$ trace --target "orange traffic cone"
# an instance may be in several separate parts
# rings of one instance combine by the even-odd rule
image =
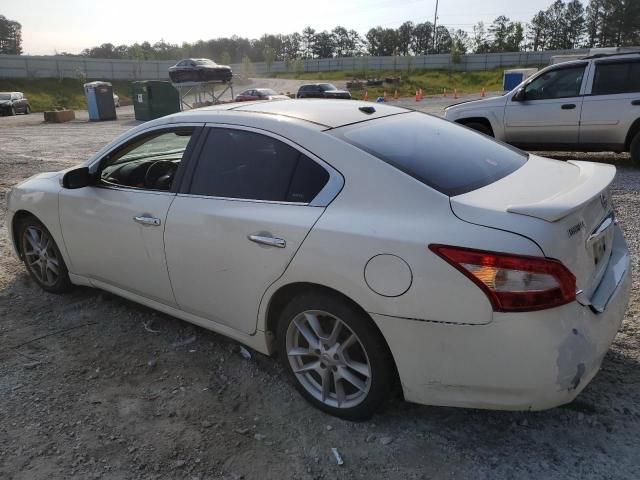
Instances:
[[[481,93],[481,97],[485,97],[485,89],[483,86]]]
[[[457,89],[454,89],[454,99],[458,99],[458,96]]]
[[[419,92],[419,97],[421,101],[424,97],[423,96],[423,91],[420,87]]]
[[[387,92],[388,91],[384,90],[383,97],[385,104],[387,101]]]
[[[447,91],[445,87],[443,90],[443,97],[447,97]]]
[[[415,99],[416,102],[419,102],[420,101],[419,90],[416,90]]]
[[[394,91],[393,100],[397,101],[398,99],[398,93],[397,89]]]
[[[368,93],[365,89],[364,98],[363,96],[363,101],[368,101]]]

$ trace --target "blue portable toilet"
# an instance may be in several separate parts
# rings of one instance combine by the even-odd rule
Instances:
[[[95,81],[84,84],[84,89],[90,121],[112,120],[116,119],[115,103],[113,97],[113,89],[111,83],[107,82]]]
[[[521,69],[510,69],[504,71],[503,80],[503,91],[511,91],[523,81],[538,71],[538,68],[525,68]]]

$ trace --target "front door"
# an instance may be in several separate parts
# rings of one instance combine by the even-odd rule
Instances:
[[[560,67],[550,70],[535,78],[529,83],[524,86],[524,96],[518,100],[513,97],[507,101],[504,114],[505,134],[505,140],[509,143],[525,147],[574,145],[578,143],[580,117],[583,98],[581,94],[585,77],[586,63],[564,67]]]
[[[97,174],[96,185],[74,190],[64,189],[60,194],[60,215],[65,244],[71,260],[71,272],[148,298],[169,305],[176,305],[169,279],[164,252],[163,234],[168,210],[176,195],[172,191],[172,183],[194,131],[192,127],[182,129],[163,130],[141,135],[105,157],[101,162]]]
[[[184,193],[179,193],[170,208],[165,231],[165,248],[170,277],[179,307],[185,311],[249,334],[255,331],[260,302],[266,289],[282,275],[311,228],[323,213],[325,207],[309,206],[310,202],[329,180],[329,174],[325,168],[282,139],[250,129],[232,128],[211,128],[198,158],[190,186]]]

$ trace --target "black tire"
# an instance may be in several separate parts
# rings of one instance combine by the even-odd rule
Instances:
[[[630,154],[631,158],[635,165],[640,167],[640,131],[635,134],[635,135],[631,142],[630,147]]]
[[[337,296],[327,292],[310,292],[301,294],[290,301],[280,314],[277,331],[278,349],[279,356],[287,375],[301,395],[315,407],[334,416],[353,421],[359,421],[371,418],[394,390],[396,375],[392,356],[384,339],[369,317],[351,304]],[[341,321],[340,338],[343,346],[347,344],[346,339],[355,333],[357,343],[352,342],[350,347],[345,348],[346,354],[339,350],[341,356],[349,357],[350,364],[366,364],[369,373],[368,377],[344,365],[324,366],[323,361],[338,361],[338,357],[325,353],[309,357],[305,355],[296,356],[290,361],[287,350],[288,334],[291,325],[293,338],[305,335],[293,323],[307,312],[319,312],[325,312]],[[337,402],[338,406],[329,405],[312,394],[303,384],[305,376],[312,372],[301,373],[302,381],[294,371],[292,363],[298,358],[305,358],[311,363],[317,363],[321,365],[314,370],[316,379],[321,378],[317,371],[325,371],[331,379],[328,384],[333,388],[333,392],[328,391],[329,401]],[[350,374],[357,373],[360,381],[367,384],[366,392],[357,388],[344,377],[338,378],[345,372]],[[347,402],[359,402],[348,406],[340,406],[337,383],[341,381],[341,391],[344,403],[346,394]],[[334,321],[329,317],[321,316],[316,317],[323,321]],[[358,358],[354,357],[354,347],[356,356],[359,350],[365,353]],[[335,341],[336,349],[341,346],[340,341]],[[348,400],[351,395],[355,395],[355,399]],[[311,343],[307,348],[311,349]]]
[[[470,122],[463,124],[467,127],[489,136],[494,137],[493,132],[491,128],[487,125],[485,123],[479,122]]]
[[[31,109],[29,105],[27,105],[25,109],[25,110],[24,114],[27,115],[31,113]]]
[[[9,110],[9,115],[11,116],[15,116],[16,114],[16,112],[15,107],[12,106]]]
[[[38,220],[34,217],[27,217],[19,222],[18,229],[17,227],[20,249],[25,265],[30,276],[41,288],[48,292],[58,294],[64,293],[70,291],[73,286],[69,278],[68,270],[58,247],[47,228]],[[28,238],[29,236],[32,240],[37,241],[41,244],[46,244],[45,252],[45,257],[49,266],[42,267],[43,258],[37,254],[30,255],[29,252],[34,252],[33,245]],[[30,235],[36,231],[42,232],[42,237],[35,237]],[[53,268],[54,264],[57,270],[55,274]],[[45,243],[47,238],[50,243]]]

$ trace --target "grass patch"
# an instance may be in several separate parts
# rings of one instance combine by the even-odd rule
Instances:
[[[32,111],[37,112],[51,110],[57,105],[61,105],[71,109],[87,109],[83,86],[83,82],[77,79],[0,79],[0,91],[22,91],[29,101]],[[121,105],[131,104],[131,81],[111,80],[114,91],[119,96]]]
[[[424,95],[431,95],[442,94],[444,89],[451,93],[456,88],[459,94],[480,92],[483,88],[487,91],[502,91],[503,71],[507,68],[519,68],[517,67],[504,67],[488,71],[456,72],[444,70],[381,71],[353,72],[334,71],[330,72],[272,73],[267,77],[276,78],[293,78],[303,80],[343,81],[358,79],[394,77],[401,75],[402,79],[399,85],[386,84],[381,87],[366,87],[369,97],[381,96],[385,89],[390,97],[397,87],[399,96],[414,96],[417,89],[422,88]],[[359,98],[364,92],[352,88],[351,92],[354,98]]]

